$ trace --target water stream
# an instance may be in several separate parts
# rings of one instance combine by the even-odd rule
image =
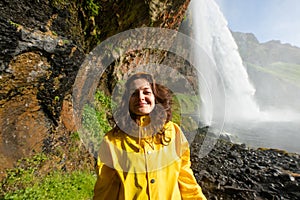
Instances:
[[[192,0],[189,6],[186,23],[192,24],[189,35],[198,42],[199,46],[205,51],[215,64],[216,69],[209,69],[204,67],[200,67],[202,75],[205,79],[199,79],[199,87],[201,95],[201,103],[200,120],[202,124],[208,125],[213,129],[215,125],[214,123],[220,113],[218,109],[220,105],[225,105],[225,114],[223,132],[229,132],[235,138],[235,142],[245,143],[254,147],[266,147],[283,149],[294,152],[300,152],[300,146],[296,141],[300,141],[300,113],[296,113],[290,110],[271,109],[267,110],[258,106],[254,98],[255,90],[254,86],[250,83],[247,71],[238,52],[238,48],[230,31],[227,25],[227,21],[216,3],[212,0]],[[217,95],[224,91],[225,99]],[[196,65],[201,65],[201,60],[195,60]],[[195,58],[201,57],[197,55],[198,51],[194,50]]]

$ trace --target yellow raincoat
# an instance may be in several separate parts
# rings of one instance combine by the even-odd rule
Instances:
[[[178,125],[170,121],[164,125],[166,136],[172,140],[166,145],[156,143],[148,137],[135,137],[127,134],[120,130],[115,128],[106,134],[100,147],[98,163],[98,178],[94,190],[94,200],[131,200],[135,199],[142,200],[177,200],[181,199],[202,200],[206,199],[200,187],[197,183],[190,166],[190,153],[187,140],[178,126]]]

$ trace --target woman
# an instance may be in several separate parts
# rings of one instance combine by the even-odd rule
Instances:
[[[101,144],[98,159],[98,176],[94,191],[94,200],[107,199],[127,199],[125,200],[139,199],[143,200],[150,199],[174,200],[179,199],[206,199],[200,187],[197,183],[190,166],[190,153],[187,140],[176,123],[171,122],[171,92],[165,87],[155,83],[151,75],[142,73],[138,73],[129,78],[125,85],[125,92],[122,99],[122,103],[114,116],[116,121],[117,126],[106,134]]]

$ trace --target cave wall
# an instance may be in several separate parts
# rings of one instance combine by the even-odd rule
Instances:
[[[7,168],[13,167],[17,160],[37,152],[48,151],[55,147],[56,142],[75,130],[72,118],[72,112],[71,91],[77,72],[87,53],[91,51],[100,42],[113,35],[126,30],[139,27],[160,27],[174,29],[178,29],[190,0],[128,0],[124,1],[118,0],[101,0],[97,1],[89,0],[85,1],[81,0],[72,1],[62,0],[0,0],[0,7],[0,172]],[[166,54],[160,54],[163,58]]]

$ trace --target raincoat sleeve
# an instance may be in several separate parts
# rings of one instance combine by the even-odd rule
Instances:
[[[180,145],[180,148],[182,152],[181,155],[181,168],[179,174],[178,182],[181,194],[183,200],[206,200],[206,198],[203,193],[201,188],[198,184],[194,176],[193,172],[191,168],[190,154],[190,150],[186,139],[179,127],[175,126],[177,138],[177,140],[181,140],[179,141],[181,142],[177,141],[177,145]]]
[[[114,199],[118,199],[118,196],[120,188],[120,180],[115,170],[109,167],[98,161],[97,168],[97,180],[94,189],[94,195],[93,200],[99,200]]]
[[[101,200],[114,199],[118,199],[118,196],[120,192],[121,181],[116,170],[109,166],[112,166],[112,162],[111,150],[109,147],[108,141],[105,137],[104,139],[100,145],[100,148],[98,156],[97,165],[97,180],[94,189],[94,196],[93,200]]]

